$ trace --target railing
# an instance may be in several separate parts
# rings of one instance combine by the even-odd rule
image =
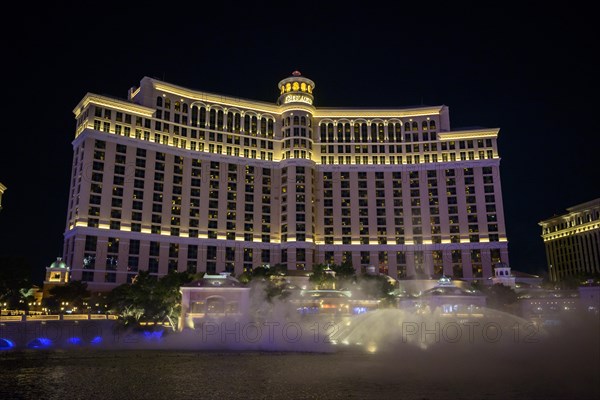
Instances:
[[[99,314],[71,314],[49,315],[45,315],[15,315],[14,316],[4,315],[0,316],[0,322],[24,322],[47,321],[70,321],[93,320],[115,320],[119,317],[115,315]]]

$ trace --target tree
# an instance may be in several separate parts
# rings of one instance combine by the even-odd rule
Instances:
[[[0,257],[0,304],[6,303],[5,308],[14,309],[27,310],[30,299],[31,290],[33,285],[30,280],[31,270],[31,266],[27,260],[23,257]]]
[[[45,306],[53,311],[60,311],[60,308],[63,303],[68,303],[69,307],[80,312],[88,311],[84,304],[90,297],[90,292],[87,288],[87,283],[77,280],[73,280],[63,285],[58,285],[53,287],[49,290],[50,298],[44,300]]]
[[[335,264],[331,265],[331,269],[335,272],[335,276],[337,281],[336,287],[341,288],[348,286],[355,282],[357,278],[355,270],[351,263],[344,263],[340,264]]]
[[[508,286],[498,283],[491,286],[482,285],[480,289],[484,295],[485,294],[487,298],[486,302],[489,307],[494,308],[501,310],[508,311],[512,311],[511,306],[516,303],[518,299],[518,295],[515,290]]]
[[[313,283],[317,288],[322,289],[333,289],[337,281],[334,275],[329,271],[334,271],[329,268],[329,265],[323,264],[317,264],[313,266],[312,273],[309,277],[309,281]]]
[[[186,272],[178,272],[172,271],[159,279],[145,271],[140,271],[132,283],[120,285],[111,291],[108,297],[109,308],[120,316],[120,322],[125,326],[139,327],[141,322],[163,323],[166,319],[175,330],[177,326],[177,321],[181,312],[181,294],[179,290],[182,285],[191,281],[193,276]]]
[[[386,275],[381,275],[361,274],[357,279],[356,285],[364,297],[374,299],[381,299],[383,303],[389,305],[394,304],[394,296],[393,292],[395,288],[394,284],[391,283]]]

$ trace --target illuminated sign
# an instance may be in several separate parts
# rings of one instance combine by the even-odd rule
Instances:
[[[309,96],[301,95],[295,95],[289,94],[291,95],[287,95],[284,99],[284,103],[286,104],[292,102],[301,102],[309,104],[313,105],[312,104],[312,100]]]

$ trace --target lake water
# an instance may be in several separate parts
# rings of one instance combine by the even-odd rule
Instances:
[[[510,353],[500,349],[455,349],[426,352],[410,346],[394,351],[370,354],[363,351],[343,350],[330,353],[188,351],[166,350],[24,350],[5,352],[0,355],[0,399],[192,399],[419,399],[600,399],[598,349],[588,352],[526,348]]]
[[[146,342],[128,342],[124,337],[114,338],[105,334],[104,342],[94,345],[41,349],[16,348],[0,351],[0,400],[17,399],[67,400],[72,399],[287,399],[483,399],[600,399],[600,321],[594,320],[592,324],[579,325],[530,340],[515,340],[514,330],[504,332],[502,341],[486,340],[453,342],[450,330],[442,331],[442,341],[426,347],[400,341],[382,343],[371,353],[368,346],[331,345],[318,338],[318,346],[310,329],[300,338],[290,326],[283,340],[263,346],[254,341],[256,331],[242,328],[240,338],[248,340],[218,345],[215,325],[211,327],[212,342],[197,333],[188,337],[172,335],[161,338],[150,336]]]

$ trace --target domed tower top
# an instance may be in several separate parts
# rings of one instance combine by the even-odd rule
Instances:
[[[282,80],[278,83],[278,87],[280,90],[280,95],[277,104],[282,105],[282,104],[299,103],[312,105],[314,99],[312,94],[315,87],[315,85],[313,81],[302,76],[298,70],[292,72],[291,76]]]
[[[56,261],[52,262],[49,268],[54,269],[67,269],[69,268],[65,262],[63,261],[61,257],[57,257]]]

